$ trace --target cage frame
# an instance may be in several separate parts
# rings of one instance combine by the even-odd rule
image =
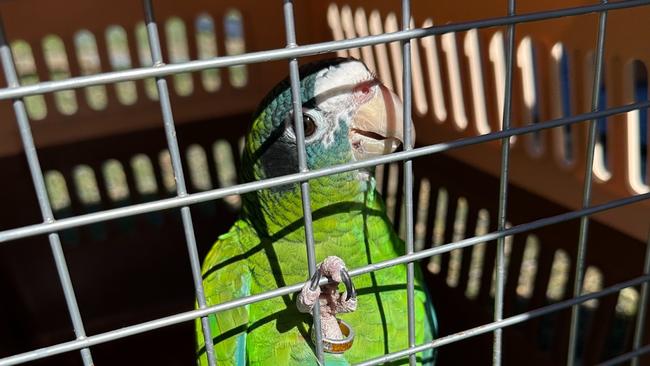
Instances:
[[[414,364],[415,353],[490,332],[494,333],[493,365],[501,365],[502,329],[561,309],[572,308],[568,364],[574,364],[578,321],[578,305],[588,300],[602,297],[630,286],[642,285],[639,311],[636,321],[633,350],[604,362],[603,366],[618,364],[650,352],[650,345],[641,345],[650,276],[650,238],[648,242],[643,275],[589,294],[581,295],[590,216],[596,213],[650,199],[650,193],[643,193],[596,205],[590,204],[596,129],[596,119],[650,107],[648,100],[599,110],[599,82],[602,77],[607,14],[611,11],[650,4],[648,0],[632,0],[613,2],[602,0],[601,4],[515,15],[515,0],[508,0],[508,16],[422,28],[411,28],[410,0],[402,0],[402,31],[298,46],[296,40],[292,0],[283,0],[286,48],[170,64],[163,62],[152,0],[143,0],[145,22],[154,66],[143,67],[21,86],[5,33],[0,24],[0,57],[8,87],[0,89],[0,100],[12,100],[15,115],[43,219],[41,223],[0,231],[0,244],[22,238],[41,235],[48,237],[77,339],[0,359],[0,365],[13,365],[76,350],[80,351],[84,365],[92,365],[90,346],[200,318],[207,346],[212,341],[207,324],[207,315],[259,301],[296,292],[303,286],[299,283],[208,307],[205,301],[190,206],[199,203],[291,183],[300,183],[304,214],[309,275],[316,270],[309,192],[309,179],[395,162],[403,162],[406,230],[406,253],[396,258],[351,270],[350,275],[355,276],[400,264],[407,264],[409,348],[363,362],[359,365],[374,365],[406,357]],[[298,59],[305,56],[396,41],[401,42],[402,51],[405,136],[404,151],[367,160],[309,171],[306,165],[302,113],[294,113],[297,135],[299,173],[195,193],[188,193],[185,184],[166,76],[188,72],[275,60],[288,60],[294,111],[301,109],[299,88]],[[177,185],[175,197],[61,219],[55,219],[48,197],[23,98],[58,91],[143,79],[155,76],[164,127]],[[180,209],[198,303],[198,309],[94,335],[86,334],[58,234],[62,230],[166,209]],[[410,39],[493,26],[507,26],[506,87],[502,129],[479,136],[414,148],[408,132],[412,113]],[[591,111],[522,127],[511,127],[511,116],[514,34],[517,23],[599,13],[598,36],[593,79]],[[415,252],[413,246],[413,186],[412,159],[489,141],[502,141],[500,177],[498,227],[496,231],[444,244],[438,247]],[[422,345],[415,345],[413,306],[413,266],[415,261],[497,239],[495,310],[493,322],[443,337]],[[511,137],[583,122],[588,122],[589,134],[581,209],[506,228],[508,187],[509,143]],[[508,236],[575,219],[581,220],[573,295],[570,299],[512,316],[503,319],[504,257],[504,239]],[[316,354],[322,361],[322,351],[317,340]],[[214,354],[208,353],[209,364],[216,365]],[[318,307],[315,307],[314,320],[318,322]]]

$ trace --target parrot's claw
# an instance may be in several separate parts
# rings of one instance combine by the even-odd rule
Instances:
[[[310,283],[309,289],[312,291],[316,291],[319,286],[319,283],[321,278],[321,274],[320,267],[318,267],[314,273],[311,278]]]
[[[352,298],[356,298],[357,295],[356,290],[349,274],[345,268],[342,268],[340,271],[341,278],[346,288],[346,299],[344,300],[348,301]]]

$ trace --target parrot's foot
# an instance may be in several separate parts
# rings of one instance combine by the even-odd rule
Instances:
[[[334,256],[328,256],[321,264],[319,267],[319,272],[333,281],[338,285],[338,283],[343,283],[347,289],[346,301],[352,298],[356,297],[356,291],[355,289],[344,262],[341,258]]]
[[[307,313],[311,311],[316,301],[321,298],[332,300],[329,304],[338,302],[345,303],[354,303],[354,308],[347,309],[352,312],[356,307],[356,290],[353,284],[344,262],[341,258],[334,256],[329,256],[320,264],[308,283],[305,283],[297,299],[297,304],[299,311]],[[337,292],[338,283],[343,283],[346,288],[345,299],[343,300]],[[328,278],[334,283],[329,283],[323,286],[323,292],[318,284],[323,276]],[[333,316],[336,313],[335,309],[330,312],[325,311]],[[322,305],[328,305],[327,301]]]
[[[317,300],[320,302],[321,310],[321,318],[327,322],[327,317],[335,318],[336,313],[341,313],[350,312],[356,310],[356,291],[345,265],[345,263],[338,257],[330,256],[323,261],[312,276],[309,282],[305,283],[296,300],[298,310],[305,313],[311,312]],[[347,289],[345,293],[338,293],[338,286],[342,281]],[[320,280],[322,276],[326,276],[331,281],[319,287]]]
[[[336,313],[345,313],[355,311],[357,306],[356,291],[343,260],[334,256],[328,256],[319,266],[309,281],[305,283],[296,300],[296,304],[299,311],[305,313],[310,313],[318,300],[320,307],[320,324],[324,343],[333,347],[334,344],[350,346],[354,333],[347,323],[342,329],[342,321],[336,318]],[[338,293],[338,286],[342,282],[346,288],[346,293]],[[319,287],[322,276],[326,277],[331,281]]]

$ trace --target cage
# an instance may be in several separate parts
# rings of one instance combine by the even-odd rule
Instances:
[[[426,348],[438,348],[438,364],[650,364],[646,313],[650,261],[647,253],[650,210],[648,179],[648,78],[650,1],[448,1],[332,1],[316,2],[192,1],[81,1],[7,0],[0,3],[3,26],[0,49],[4,73],[0,77],[0,162],[3,179],[0,202],[0,366],[32,362],[39,365],[144,364],[185,365],[194,361],[194,319],[241,303],[192,310],[200,282],[199,263],[218,235],[226,231],[238,214],[241,193],[279,183],[275,180],[240,185],[237,176],[241,139],[254,109],[267,91],[300,63],[335,54],[361,59],[404,99],[418,132],[415,148],[366,162],[377,167],[377,183],[395,227],[414,249],[397,260],[422,266],[440,318],[440,337],[430,344],[419,345],[363,363],[368,365],[403,359]],[[295,183],[350,168],[340,166],[288,177]],[[297,284],[245,302],[298,290]],[[413,183],[403,180],[413,169]],[[402,202],[412,200],[412,211]]]

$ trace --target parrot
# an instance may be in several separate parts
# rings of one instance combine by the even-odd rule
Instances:
[[[359,59],[337,57],[312,62],[299,67],[300,88],[307,168],[313,170],[393,153],[403,142],[403,107],[400,98],[390,90]],[[227,233],[220,236],[204,258],[202,274],[206,303],[210,306],[294,284],[305,283],[309,276],[300,183],[292,183],[243,194],[240,216]],[[329,257],[342,259],[335,269],[356,268],[394,258],[405,253],[405,245],[394,230],[376,186],[373,167],[320,177],[309,181],[315,256],[318,263]],[[319,365],[312,336],[312,315],[299,311],[296,305],[297,293],[270,299],[208,315],[217,365]],[[409,347],[408,336],[406,264],[402,264],[357,276],[352,279],[356,288],[354,309],[338,316],[354,329],[353,345],[342,354],[324,353],[324,364],[328,366],[349,365]],[[286,78],[274,87],[262,101],[246,134],[241,160],[240,175],[243,181],[251,182],[299,172],[297,146],[290,81]],[[429,342],[436,337],[438,325],[432,299],[419,267],[415,265],[415,344]],[[208,365],[200,319],[195,322],[198,365]],[[417,353],[417,365],[434,365],[436,355],[433,350]],[[403,358],[393,364],[405,364]]]

